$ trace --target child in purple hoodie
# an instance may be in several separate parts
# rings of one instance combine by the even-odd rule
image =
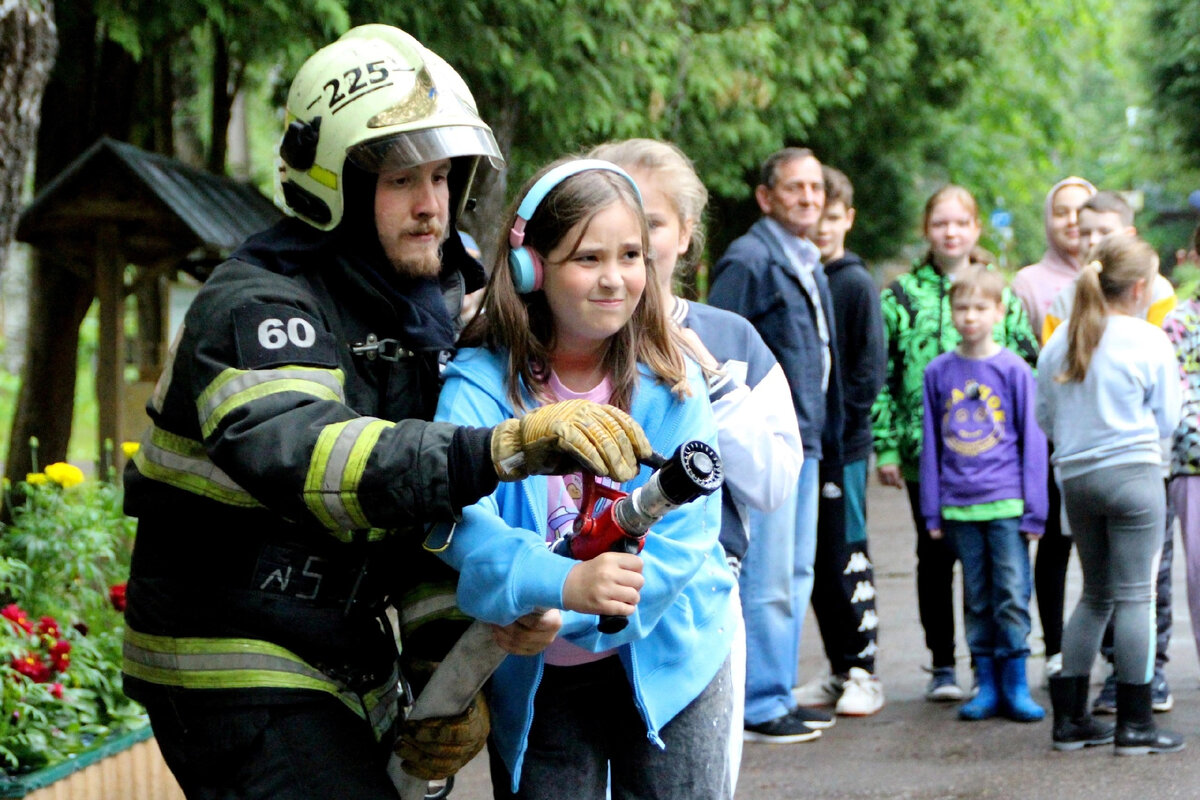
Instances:
[[[959,708],[959,718],[978,721],[1000,713],[1015,721],[1030,722],[1042,719],[1046,712],[1030,698],[1026,674],[1030,621],[1029,606],[1031,587],[1028,541],[1043,534],[1047,511],[1047,443],[1034,417],[1035,380],[1029,365],[992,339],[992,329],[1004,318],[1004,276],[986,266],[973,264],[959,271],[949,291],[952,321],[962,340],[956,349],[932,360],[924,374],[924,439],[920,465],[921,507],[931,538],[947,536],[963,565],[965,625],[979,692]]]

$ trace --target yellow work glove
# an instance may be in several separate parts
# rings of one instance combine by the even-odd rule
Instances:
[[[478,693],[466,711],[459,716],[431,718],[415,721],[405,720],[399,727],[399,735],[393,750],[401,758],[404,771],[423,780],[440,780],[456,774],[482,750],[490,730],[490,715],[482,693]]]
[[[496,426],[491,437],[491,457],[501,481],[519,480],[529,475],[569,473],[582,468],[620,482],[631,480],[639,471],[639,460],[651,456],[653,451],[642,429],[629,415],[617,408],[581,399],[573,399],[540,407],[517,419],[509,419]]]

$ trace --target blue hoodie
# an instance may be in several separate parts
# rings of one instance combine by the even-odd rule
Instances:
[[[663,748],[659,731],[708,686],[728,656],[734,629],[730,599],[735,583],[718,540],[721,524],[720,493],[694,501],[670,513],[648,533],[642,554],[645,582],[637,609],[621,633],[600,634],[596,616],[564,611],[561,637],[594,653],[617,647],[650,740]],[[520,482],[501,483],[494,494],[465,509],[441,557],[459,572],[458,605],[465,614],[503,626],[537,609],[562,607],[562,587],[574,562],[547,549],[547,479],[537,475]],[[630,410],[657,452],[669,454],[685,441],[697,438],[717,447],[717,430],[699,369],[689,361],[690,398],[681,402],[641,364],[641,378]],[[463,349],[447,369],[436,419],[474,426],[492,426],[515,415],[505,389],[507,356],[482,349]],[[533,699],[542,674],[544,657],[509,655],[494,674],[489,695],[494,740],[513,778],[512,790],[516,792],[534,709]],[[651,471],[644,467],[638,477],[621,487],[627,492],[645,483]]]

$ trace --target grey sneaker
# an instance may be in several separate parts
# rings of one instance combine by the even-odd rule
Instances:
[[[1099,693],[1093,702],[1092,709],[1092,714],[1111,715],[1116,713],[1117,680],[1116,680],[1115,672],[1108,675]]]
[[[813,740],[820,737],[821,732],[810,727],[792,713],[788,713],[780,717],[757,724],[748,724],[744,725],[743,741],[750,742],[784,744],[799,743]]]
[[[951,666],[945,667],[935,667],[930,669],[931,677],[927,685],[925,696],[927,700],[935,702],[956,702],[964,699],[963,691],[956,681],[955,668]]]
[[[1168,712],[1172,710],[1174,701],[1167,682],[1165,675],[1161,669],[1156,669],[1151,683],[1152,699],[1152,709],[1156,712]]]

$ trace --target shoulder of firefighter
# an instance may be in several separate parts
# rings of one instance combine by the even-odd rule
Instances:
[[[126,473],[126,509],[140,521],[130,584],[125,668],[127,690],[140,700],[156,687],[241,690],[289,696],[296,691],[326,691],[342,698],[382,732],[395,718],[396,654],[391,633],[380,626],[384,603],[424,560],[417,545],[425,524],[458,517],[463,480],[451,481],[453,453],[487,466],[490,431],[430,422],[446,351],[417,349],[411,342],[389,338],[386,308],[359,275],[333,266],[287,275],[235,260],[219,267],[190,309],[147,409],[151,422]],[[494,473],[477,491],[485,494],[494,484]],[[453,579],[425,572],[422,580]]]

